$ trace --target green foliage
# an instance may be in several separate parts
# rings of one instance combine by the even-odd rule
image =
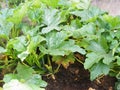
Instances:
[[[7,74],[5,75],[3,81],[4,79],[5,84],[3,85],[3,89],[6,90],[12,90],[16,88],[17,86],[18,90],[22,90],[20,89],[25,90],[35,90],[33,89],[40,90],[45,90],[42,88],[46,87],[47,83],[46,82],[42,80],[41,76],[39,74],[35,74],[35,71],[30,67],[23,65],[19,63],[17,67],[17,74]]]
[[[40,47],[41,52],[46,53],[44,54],[49,54],[54,56],[55,54],[55,56],[58,55],[65,56],[63,55],[68,55],[72,52],[78,52],[82,54],[85,54],[85,50],[76,45],[75,44],[74,40],[66,40],[67,36],[68,38],[67,34],[66,34],[62,32],[56,32],[58,33],[54,32],[50,32],[52,33],[47,34],[46,39],[46,45],[45,46],[47,47],[41,46]],[[45,49],[46,48],[48,49]]]
[[[7,51],[2,47],[0,47],[0,53],[3,53]]]
[[[49,6],[53,7],[57,7],[58,5],[59,0],[41,0],[42,2]]]
[[[18,7],[13,11],[13,15],[10,17],[8,17],[8,21],[10,21],[16,24],[21,22],[22,19],[25,15],[26,14],[29,3],[25,3],[25,4]]]
[[[14,75],[10,74],[9,79],[15,79],[15,81],[19,83],[19,79],[20,78],[25,79],[25,80],[31,78],[30,82],[39,83],[37,80],[37,75],[33,76],[33,70],[38,73],[43,74],[48,73],[52,74],[56,73],[61,65],[66,68],[76,60],[74,53],[76,52],[86,56],[85,62],[83,62],[84,68],[90,70],[90,79],[93,80],[102,75],[108,75],[117,76],[120,72],[120,34],[120,25],[119,27],[120,17],[118,16],[114,17],[109,15],[104,11],[102,11],[98,8],[90,5],[90,0],[27,0],[16,7],[8,9],[2,10],[0,12],[0,53],[7,58],[2,58],[2,63],[3,67],[10,68],[9,72],[14,71],[14,67],[16,67],[16,63],[20,62],[25,64],[31,67],[31,69],[23,65],[24,71],[18,63],[17,69],[18,73]],[[58,65],[57,69],[54,68],[52,63],[56,63]],[[27,72],[30,74],[23,74]],[[21,77],[18,78],[18,76],[22,76]]]
[[[115,90],[119,90],[120,88],[120,81],[116,83],[115,86]]]

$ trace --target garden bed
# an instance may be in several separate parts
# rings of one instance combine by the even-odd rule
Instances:
[[[55,79],[51,78],[53,77],[47,76],[49,77],[44,77],[43,79],[48,82],[48,87],[47,85],[46,90],[115,90],[114,86],[115,87],[116,78],[108,76],[104,76],[99,79],[92,81],[90,81],[90,76],[88,71],[86,70],[84,70],[83,65],[77,62],[75,62],[75,63],[69,66],[68,69],[66,69],[62,67],[60,69],[58,73],[56,74],[55,75]]]

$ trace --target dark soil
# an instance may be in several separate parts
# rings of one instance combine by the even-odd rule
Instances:
[[[3,78],[3,75],[0,70],[0,80],[4,79]],[[0,87],[3,86],[3,82],[0,82]]]
[[[90,81],[90,79],[89,72],[83,68],[83,65],[77,62],[73,63],[75,64],[72,64],[66,69],[62,67],[61,66],[59,72],[54,75],[55,77],[55,79],[53,79],[53,78],[49,76],[50,77],[43,77],[44,80],[47,81],[48,85],[46,88],[46,90],[115,90],[114,88],[116,80],[115,78],[109,76],[105,76],[102,78],[98,80],[92,81]],[[0,80],[3,79],[3,76],[0,72]],[[4,83],[0,83],[0,86],[4,85],[2,84]]]
[[[90,81],[89,77],[90,79],[89,72],[86,70],[84,70],[83,65],[79,64],[81,63],[75,62],[75,63],[69,66],[68,69],[64,69],[62,66],[57,74],[55,74],[55,79],[54,79],[51,77],[44,77],[44,81],[45,79],[48,83],[48,87],[47,85],[46,90],[114,90],[114,87],[116,79],[112,77],[106,76],[105,76],[102,78],[98,80],[92,81]]]

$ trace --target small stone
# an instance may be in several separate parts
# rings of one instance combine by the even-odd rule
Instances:
[[[95,89],[94,89],[90,87],[88,90],[97,90]]]
[[[79,69],[77,69],[76,71],[75,69],[75,74],[78,74],[79,73]]]

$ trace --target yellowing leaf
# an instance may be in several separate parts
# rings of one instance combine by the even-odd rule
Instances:
[[[61,65],[62,64],[64,68],[66,68],[67,70],[67,68],[70,64],[74,63],[75,60],[73,55],[69,54],[71,55],[65,56],[54,56],[52,59],[53,61],[59,65]]]

